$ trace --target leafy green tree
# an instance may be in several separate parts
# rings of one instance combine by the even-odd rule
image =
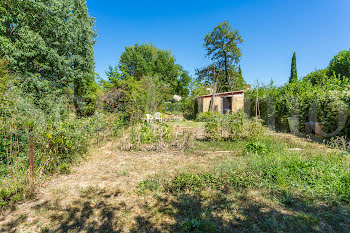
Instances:
[[[296,56],[295,51],[293,54],[291,66],[291,73],[289,81],[289,83],[297,82],[298,78],[297,77],[297,73],[296,60]]]
[[[136,80],[140,80],[144,77],[157,77],[164,83],[171,88],[171,94],[186,95],[189,93],[188,88],[191,79],[187,71],[184,70],[183,67],[175,63],[175,59],[170,51],[158,49],[150,43],[144,44],[135,44],[134,46],[126,47],[120,58],[120,63],[119,67],[122,73],[122,78],[130,76],[134,77]]]
[[[192,79],[188,72],[181,67],[181,72],[176,84],[175,89],[175,93],[178,95],[185,97],[189,95],[190,93],[190,88]]]
[[[311,85],[322,85],[322,83],[326,83],[329,78],[327,75],[327,70],[325,69],[321,69],[312,72],[306,75],[307,76],[302,79],[305,80],[309,81],[313,84]]]
[[[29,1],[25,0],[2,0],[0,6],[0,19],[1,23],[0,32],[0,55],[5,57],[9,62],[8,69],[19,79],[18,83],[25,92],[34,94],[36,102],[45,96],[47,92],[64,93],[65,89],[72,89],[73,92],[71,97],[74,101],[78,114],[81,115],[90,114],[93,109],[89,110],[85,108],[91,104],[96,87],[94,76],[94,62],[93,49],[95,33],[93,29],[94,25],[94,20],[89,16],[85,0],[33,0]],[[79,105],[77,99],[78,99],[84,104]]]
[[[205,36],[204,41],[204,46],[207,51],[207,56],[210,57],[213,62],[217,64],[219,68],[218,71],[223,70],[224,72],[224,78],[222,81],[223,90],[228,92],[229,88],[230,72],[235,71],[235,66],[239,63],[241,55],[241,50],[239,46],[243,41],[242,37],[238,32],[238,30],[233,30],[226,20],[225,22],[219,24],[209,33]]]
[[[331,61],[328,68],[328,76],[332,76],[334,74],[340,77],[340,79],[344,79],[344,77],[349,78],[350,78],[350,50],[346,50],[339,52]]]
[[[148,97],[147,94],[147,86],[145,89],[145,82],[150,81],[149,79],[145,80],[138,80],[132,76],[127,75],[123,76],[118,72],[118,67],[114,67],[110,66],[108,71],[106,73],[108,80],[101,80],[101,84],[105,90],[105,92],[102,98],[102,102],[104,103],[104,109],[110,112],[116,112],[123,115],[124,119],[131,121],[139,119],[148,107],[147,102]],[[149,93],[151,99],[153,93]]]
[[[228,83],[226,83],[225,69],[220,69],[220,67],[219,66],[213,64],[206,66],[199,69],[196,69],[196,80],[206,85],[214,86],[215,82],[217,86],[217,92],[240,90],[242,89],[245,82],[244,81],[243,77],[239,75],[239,71],[236,71],[236,69],[230,69],[229,72],[229,76]]]

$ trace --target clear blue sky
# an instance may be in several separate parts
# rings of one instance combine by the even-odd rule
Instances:
[[[300,78],[313,70],[326,67],[334,55],[341,50],[350,49],[350,0],[262,0],[220,1],[178,1],[145,1],[87,0],[89,11],[92,16],[96,18],[96,24],[98,35],[95,50],[96,72],[104,77],[109,65],[118,65],[119,58],[125,47],[137,43],[152,42],[156,47],[170,49],[175,57],[178,64],[180,64],[194,76],[194,70],[209,63],[209,59],[205,55],[205,50],[202,46],[205,34],[209,32],[220,22],[227,20],[234,29],[238,29],[243,38],[241,65],[243,75],[247,82],[254,84],[256,80],[267,84],[271,79],[281,85],[288,80],[290,73],[290,66],[292,54],[296,51],[298,75]]]

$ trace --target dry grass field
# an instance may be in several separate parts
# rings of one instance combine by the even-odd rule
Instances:
[[[303,177],[282,177],[275,171],[270,171],[279,180],[272,182],[275,178],[259,171],[263,163],[267,170],[273,168],[268,166],[269,160],[263,161],[258,158],[245,152],[246,141],[228,142],[211,142],[200,139],[203,132],[203,124],[192,122],[179,122],[171,125],[195,130],[199,136],[193,143],[191,148],[183,152],[173,150],[158,152],[143,152],[121,151],[117,140],[105,142],[101,147],[94,150],[72,169],[72,174],[56,175],[36,189],[36,193],[33,199],[20,203],[5,212],[0,222],[0,232],[347,232],[349,228],[350,211],[349,204],[340,194],[331,192],[326,186],[331,184],[322,176],[317,164],[307,167],[313,171],[304,176],[310,176],[319,172],[320,185],[305,184]],[[275,133],[270,136],[275,142],[274,148],[268,148],[268,153],[303,158],[319,153],[331,157],[339,156],[338,152],[315,143],[289,135]],[[335,160],[344,165],[349,164],[348,153],[341,161]],[[303,175],[301,171],[291,167],[293,176]],[[288,169],[288,165],[280,169]],[[322,192],[316,190],[324,188]]]

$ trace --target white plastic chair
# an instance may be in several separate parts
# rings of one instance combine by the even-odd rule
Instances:
[[[159,121],[162,122],[162,114],[160,112],[156,112],[154,115],[155,119],[155,121]]]
[[[153,117],[151,114],[146,114],[146,120],[148,123],[152,121],[153,121],[154,118]]]

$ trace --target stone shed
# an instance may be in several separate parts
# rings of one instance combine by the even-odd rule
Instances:
[[[216,111],[221,113],[225,113],[228,111],[236,112],[237,110],[245,108],[244,107],[244,91],[231,91],[233,92],[216,93],[214,100],[214,111]],[[210,109],[211,102],[212,98],[212,94],[207,94],[209,95],[205,95],[197,97],[196,99],[198,106],[198,113],[204,112],[208,112]]]

